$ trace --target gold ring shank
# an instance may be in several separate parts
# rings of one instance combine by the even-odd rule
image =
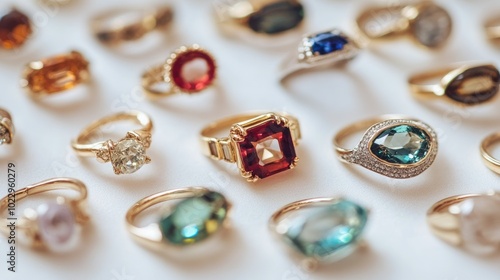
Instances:
[[[141,84],[144,91],[150,98],[156,98],[169,96],[177,93],[176,87],[171,84],[171,81],[165,79],[166,71],[165,64],[161,64],[153,67],[144,72],[141,79]],[[168,88],[163,90],[162,84]]]
[[[487,21],[484,26],[486,33],[486,34],[490,40],[499,40],[500,38],[500,18],[496,18]]]
[[[310,199],[307,199],[294,202],[288,204],[284,206],[275,212],[271,217],[269,221],[269,226],[270,224],[271,228],[275,227],[278,222],[282,219],[282,217],[291,212],[305,208],[315,204],[337,200],[337,198],[314,198]]]
[[[440,81],[446,76],[452,72],[454,72],[455,68],[450,67],[442,69],[413,75],[408,80],[409,87],[411,92],[416,95],[424,95],[443,96],[445,91],[445,86],[440,83],[433,84],[429,82],[436,81]]]
[[[497,159],[492,156],[489,151],[492,146],[499,143],[500,141],[500,132],[497,132],[486,137],[482,142],[480,147],[480,151],[483,161],[488,168],[494,172],[498,174],[500,174],[500,160]]]
[[[94,143],[87,143],[90,139],[98,130],[98,129],[107,124],[120,121],[132,121],[142,126],[141,130],[137,130],[137,132],[147,133],[151,133],[153,126],[152,122],[149,116],[143,112],[137,111],[131,111],[127,112],[122,112],[107,116],[96,121],[87,126],[77,137],[76,139],[72,141],[72,147],[79,155],[84,156],[94,156],[96,151],[98,151],[105,142],[106,141],[102,141]]]

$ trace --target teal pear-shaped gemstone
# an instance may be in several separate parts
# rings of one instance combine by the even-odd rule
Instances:
[[[282,235],[286,242],[298,251],[304,255],[322,261],[337,261],[347,256],[355,250],[359,239],[367,222],[368,214],[366,209],[350,201],[341,199],[319,204],[298,210],[296,215],[283,220],[277,227],[286,228],[286,232]]]
[[[377,157],[385,162],[399,164],[413,164],[417,163],[426,157],[430,149],[430,136],[423,130],[414,126],[407,125],[405,124],[392,127],[383,131],[377,136],[375,138],[370,147],[371,152]]]
[[[217,192],[210,191],[202,195],[185,199],[179,202],[170,213],[159,222],[160,229],[165,240],[172,244],[181,245],[186,245],[196,243],[205,239],[220,230],[228,212],[229,204],[223,195]]]

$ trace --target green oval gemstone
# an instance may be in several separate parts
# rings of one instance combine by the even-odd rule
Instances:
[[[205,239],[218,231],[226,218],[228,210],[228,203],[224,196],[217,192],[210,191],[202,195],[182,200],[177,204],[169,215],[161,219],[159,223],[160,229],[164,238],[169,242],[178,245],[186,245],[196,243]]]
[[[413,164],[417,163],[426,157],[430,149],[430,137],[424,130],[410,125],[399,125],[387,129],[381,132],[372,143],[370,147],[371,152],[377,157],[385,162],[399,164]]]
[[[342,199],[297,210],[297,215],[282,221],[278,226],[283,226],[287,229],[283,236],[290,245],[304,255],[310,257],[323,261],[337,261],[347,256],[355,250],[368,218],[367,210],[360,206],[352,202]]]
[[[280,2],[269,4],[250,16],[248,23],[250,28],[257,33],[274,34],[280,33],[292,29],[300,24],[304,17],[304,10],[302,5],[295,1],[280,1]]]

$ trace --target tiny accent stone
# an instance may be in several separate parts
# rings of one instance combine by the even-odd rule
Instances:
[[[500,80],[500,74],[496,67],[490,66],[478,66],[466,70],[451,81],[445,90],[445,95],[454,100],[466,104],[471,105],[481,103],[487,101],[496,96],[499,90]]]
[[[32,32],[31,24],[29,18],[23,13],[16,9],[14,9],[0,17],[0,47],[7,50],[15,49],[23,45],[28,39],[31,36]]]
[[[337,51],[342,50],[347,43],[348,45],[348,40],[344,36],[333,34],[329,32],[318,34],[309,40],[312,44],[311,50],[315,54],[325,55]]]
[[[411,28],[415,37],[421,44],[430,48],[438,47],[444,43],[447,40],[451,33],[452,27],[452,21],[447,11],[440,7],[432,3],[428,3],[423,5],[417,17],[412,21]]]
[[[145,149],[143,145],[138,141],[134,139],[125,139],[119,141],[114,147],[111,153],[111,161],[115,169],[120,171],[120,173],[125,174],[130,174],[135,172],[141,168],[146,162],[146,158]]]
[[[216,67],[214,59],[206,52],[199,50],[189,50],[178,55],[173,62],[171,66],[171,73],[173,82],[182,90],[191,93],[198,92],[205,89],[212,84],[216,76]]]
[[[249,27],[254,31],[258,33],[273,34],[277,34],[297,27],[302,21],[304,17],[304,9],[302,5],[296,1],[283,0],[268,5],[264,7],[257,12],[251,15],[248,21]]]

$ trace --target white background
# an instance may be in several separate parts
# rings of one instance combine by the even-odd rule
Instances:
[[[483,165],[478,150],[483,136],[499,129],[499,100],[487,105],[463,109],[440,100],[417,102],[409,93],[406,83],[409,74],[459,61],[474,60],[500,62],[500,52],[485,39],[482,24],[486,18],[500,13],[499,1],[441,1],[455,19],[454,34],[445,49],[434,52],[422,49],[405,40],[372,45],[346,68],[315,71],[296,76],[284,86],[278,82],[277,67],[292,46],[274,49],[253,46],[223,36],[213,22],[212,4],[205,0],[180,0],[175,3],[176,16],[173,34],[158,48],[141,55],[121,55],[104,47],[94,40],[88,25],[90,17],[102,9],[137,2],[132,0],[86,0],[53,10],[44,9],[33,1],[24,1],[22,5],[27,12],[36,16],[37,34],[23,53],[2,54],[0,65],[1,105],[12,113],[17,130],[15,145],[1,147],[1,180],[6,182],[7,162],[17,163],[18,187],[53,177],[62,176],[80,178],[88,187],[92,221],[84,233],[79,249],[64,255],[33,251],[26,247],[18,247],[18,272],[7,272],[5,239],[0,240],[0,279],[100,279],[104,280],[163,279],[436,279],[444,280],[498,279],[500,274],[499,255],[486,258],[477,257],[443,243],[431,234],[425,222],[425,212],[434,202],[450,195],[498,189],[498,177]],[[193,185],[204,186],[223,192],[234,204],[231,236],[219,244],[222,252],[196,261],[183,262],[155,254],[133,242],[125,229],[124,216],[128,208],[139,199],[156,192]],[[267,219],[276,209],[289,202],[319,196],[345,196],[372,209],[365,236],[370,248],[342,262],[324,267],[312,273],[301,270],[297,262],[289,257],[267,230]],[[286,110],[299,118],[302,126],[303,140],[297,151],[301,159],[296,169],[254,184],[245,183],[233,166],[222,162],[213,162],[200,154],[197,135],[204,124],[217,118],[249,110]],[[352,121],[384,113],[402,113],[423,119],[439,132],[440,150],[434,165],[420,176],[407,180],[391,180],[356,166],[351,168],[339,162],[332,149],[331,138],[335,131]],[[78,161],[69,147],[70,140],[89,122],[101,116],[126,108],[143,110],[152,116],[155,124],[152,147],[149,152],[154,162],[132,175],[114,176],[110,164],[101,164],[92,159]],[[177,96],[153,102],[144,99],[137,90],[141,73],[146,67],[162,62],[178,45],[198,43],[210,50],[218,60],[219,88],[194,96]],[[91,63],[93,85],[37,102],[29,98],[19,87],[17,81],[25,63],[32,60],[71,50],[79,49]],[[353,20],[358,12],[368,1],[304,0],[307,11],[307,30],[315,31],[338,26],[352,35],[355,31]],[[1,0],[2,9],[6,7],[14,0]],[[6,184],[1,183],[0,195],[6,195]]]

